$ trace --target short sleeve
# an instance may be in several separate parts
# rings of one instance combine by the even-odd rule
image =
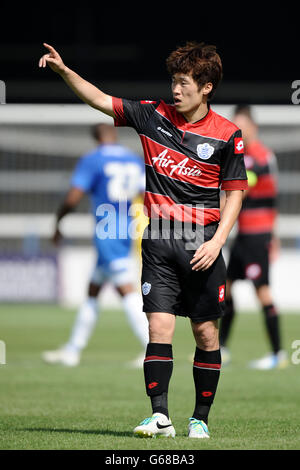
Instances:
[[[112,101],[115,117],[114,122],[116,127],[124,126],[133,127],[138,133],[142,132],[144,127],[152,115],[158,105],[158,102],[148,100],[136,101],[118,98],[113,97]]]
[[[221,190],[248,190],[247,175],[244,160],[244,146],[241,131],[237,130],[231,137],[227,143],[223,151],[222,159],[221,164]]]
[[[81,158],[78,162],[72,175],[71,180],[71,186],[78,188],[86,192],[90,192],[93,186],[95,177],[95,171],[93,171],[93,163],[91,159],[87,156]]]

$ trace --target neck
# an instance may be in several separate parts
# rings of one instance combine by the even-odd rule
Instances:
[[[201,103],[198,107],[187,112],[183,113],[183,115],[188,122],[190,123],[194,123],[204,118],[208,112],[208,106],[206,101],[205,103]]]

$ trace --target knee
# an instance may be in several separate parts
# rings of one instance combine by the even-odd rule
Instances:
[[[88,289],[88,296],[91,297],[97,297],[101,289],[101,285],[96,284],[92,283],[90,283]]]
[[[193,332],[196,342],[198,348],[209,351],[210,350],[215,350],[219,348],[219,333],[218,326],[216,321],[210,321],[212,322],[198,323],[193,323],[192,326]]]
[[[123,284],[125,285],[119,286],[116,289],[122,297],[123,297],[131,293],[135,292],[135,290],[132,284]]]

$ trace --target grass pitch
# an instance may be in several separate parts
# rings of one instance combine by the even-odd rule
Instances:
[[[67,340],[76,312],[55,306],[35,305],[1,305],[0,310],[0,339],[6,343],[6,365],[0,365],[0,449],[53,449],[146,450],[251,449],[300,449],[300,365],[290,365],[287,369],[262,372],[247,369],[247,362],[267,353],[268,348],[261,314],[242,314],[237,317],[231,342],[233,361],[231,365],[222,369],[217,396],[210,414],[209,425],[211,440],[192,440],[187,438],[188,419],[193,412],[194,396],[192,365],[188,357],[194,353],[194,345],[188,320],[178,317],[173,349],[174,355],[174,368],[170,386],[169,401],[170,415],[177,433],[176,439],[139,439],[132,436],[132,429],[144,418],[151,415],[150,403],[145,393],[143,371],[126,368],[126,362],[132,360],[140,351],[139,344],[130,329],[122,311],[103,311],[99,323],[78,367],[74,368],[47,365],[42,362],[41,352],[48,349],[54,349]],[[284,313],[281,320],[284,346],[292,358],[292,342],[300,338],[299,315]]]

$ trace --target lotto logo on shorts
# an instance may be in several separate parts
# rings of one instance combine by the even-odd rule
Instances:
[[[244,146],[243,139],[241,138],[234,138],[234,153],[237,154],[242,154],[244,150]]]
[[[149,384],[148,387],[150,389],[152,389],[158,386],[158,383],[157,382],[153,382]]]
[[[219,302],[223,302],[225,298],[225,285],[221,285],[219,288]]]

